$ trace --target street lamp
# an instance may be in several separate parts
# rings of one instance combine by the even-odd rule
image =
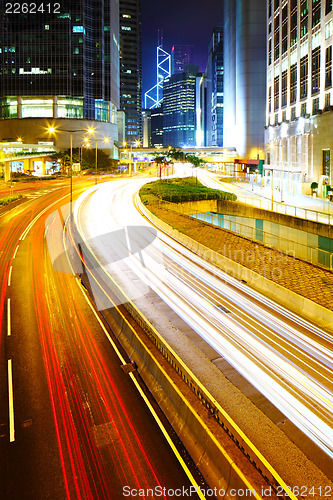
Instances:
[[[97,143],[100,142],[109,143],[110,141],[109,137],[105,137],[102,139],[94,138],[95,142],[95,167],[96,173],[97,175],[98,163],[98,152]],[[94,132],[95,132],[93,128],[88,129],[88,131],[89,134],[94,134]],[[88,138],[84,138],[85,142],[89,142],[89,140]]]
[[[72,215],[72,208],[73,188],[72,174],[73,172],[73,132],[87,132],[87,129],[74,129],[76,130],[60,129],[62,128],[57,129],[56,128],[51,126],[52,127],[48,127],[48,132],[51,134],[55,134],[57,131],[62,132],[66,132],[70,133],[70,218]],[[92,129],[88,129],[88,133],[90,130],[94,130]]]

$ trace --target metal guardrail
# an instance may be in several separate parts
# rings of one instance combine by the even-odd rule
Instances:
[[[313,221],[319,223],[331,225],[333,222],[333,213],[327,212],[327,213],[314,210],[306,208],[298,207],[275,201],[272,201],[268,199],[261,199],[251,198],[240,195],[237,194],[237,201],[259,208],[272,211],[291,216]]]

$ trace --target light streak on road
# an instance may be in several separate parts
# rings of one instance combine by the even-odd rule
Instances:
[[[16,391],[15,379],[18,369],[13,373],[12,366],[20,367],[25,384],[35,385],[34,374],[29,372],[27,378],[17,353],[16,344],[21,345],[25,336],[41,344],[41,356],[36,363],[42,366],[46,376],[46,399],[50,398],[51,422],[57,456],[52,457],[63,480],[59,486],[59,492],[49,496],[47,483],[44,497],[76,499],[112,499],[123,498],[122,487],[127,485],[138,490],[144,490],[179,485],[187,480],[165,441],[146,408],[128,376],[114,360],[112,350],[96,320],[78,290],[77,280],[70,274],[57,273],[53,268],[46,248],[45,221],[52,212],[61,208],[67,200],[56,193],[47,198],[27,205],[32,208],[25,217],[22,205],[18,219],[9,214],[2,220],[7,222],[0,236],[0,247],[3,253],[0,263],[1,292],[0,301],[0,319],[8,311],[4,329],[10,324],[11,337],[8,343],[14,358],[9,360],[6,369],[8,380],[8,390],[9,438],[16,453],[23,439],[27,434],[22,428],[22,416],[17,406],[24,392],[21,385]],[[45,443],[25,449],[20,458],[23,464],[29,454],[48,446],[48,437],[45,432]],[[17,331],[17,310],[24,314],[20,332]],[[17,294],[17,283],[23,281],[26,294]],[[20,416],[15,440],[14,418],[17,410]],[[31,407],[23,405],[24,420]],[[43,461],[43,453],[33,459]],[[33,477],[33,481],[38,484],[38,477]],[[166,496],[162,493],[160,497],[166,500]],[[31,332],[30,323],[35,330]],[[31,487],[28,476],[27,485]],[[172,472],[166,466],[166,460]]]
[[[333,366],[333,341],[327,333],[257,293],[203,260],[164,234],[159,233],[159,238],[143,250],[144,267],[135,253],[126,260],[127,265],[143,282],[147,284],[201,336],[309,437],[333,458],[333,432],[332,428],[333,396],[332,370]],[[129,185],[123,182],[102,186],[93,194],[83,196],[75,208],[75,216],[85,240],[101,234],[117,231],[127,225],[147,225],[147,221],[138,213],[133,202],[136,192],[142,181],[133,182]],[[91,247],[103,263],[107,261],[108,248],[95,247],[91,242]],[[132,281],[129,277],[118,276],[123,286]]]

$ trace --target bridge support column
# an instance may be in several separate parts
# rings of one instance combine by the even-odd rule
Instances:
[[[4,164],[4,178],[5,182],[7,182],[11,180],[11,170],[10,163],[9,161],[5,161]]]

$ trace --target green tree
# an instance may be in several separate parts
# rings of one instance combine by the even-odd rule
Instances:
[[[82,170],[91,169],[96,169],[96,150],[89,148],[82,148],[81,153],[81,166]],[[116,169],[117,161],[112,159],[102,150],[98,149],[97,158],[97,166],[98,170],[112,170]],[[65,151],[56,153],[51,156],[52,160],[56,161],[60,160],[62,167],[70,167],[70,150]],[[80,148],[74,148],[72,151],[72,163],[80,163]]]

